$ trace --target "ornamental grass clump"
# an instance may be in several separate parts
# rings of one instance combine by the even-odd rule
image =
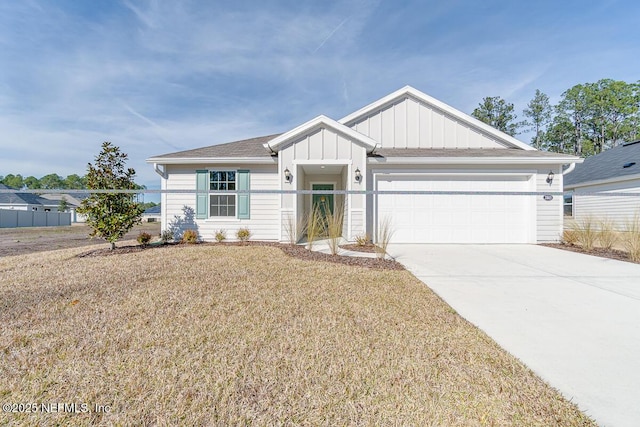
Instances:
[[[577,240],[580,245],[587,251],[593,250],[596,241],[598,237],[598,231],[595,223],[591,217],[587,215],[587,217],[575,222],[575,230],[577,234]]]
[[[610,250],[615,244],[618,240],[618,236],[616,232],[615,222],[608,218],[605,218],[599,221],[599,229],[597,235],[597,237],[601,247]]]
[[[622,240],[623,245],[625,249],[628,254],[630,260],[634,262],[640,262],[640,215],[636,214],[633,219],[628,220],[625,225],[624,230],[624,236]]]
[[[339,250],[339,244],[342,237],[343,224],[344,214],[344,209],[341,205],[337,205],[334,212],[327,211],[326,216],[326,228],[329,239],[329,247],[332,255],[337,255]]]
[[[381,222],[377,231],[377,243],[375,249],[376,256],[380,259],[384,259],[387,252],[388,245],[394,232],[392,227],[391,218],[387,216],[388,217],[383,218]]]
[[[307,248],[311,250],[316,239],[324,232],[326,227],[326,223],[320,210],[319,205],[315,205],[308,214],[305,222],[306,226],[307,238]]]

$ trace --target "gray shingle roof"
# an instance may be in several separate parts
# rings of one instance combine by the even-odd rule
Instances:
[[[0,194],[0,204],[21,205],[27,204],[32,205],[57,206],[57,203],[53,201],[45,199],[35,194],[29,193],[12,193],[4,192]],[[5,185],[0,184],[0,189],[7,190],[14,190],[14,189]]]
[[[640,174],[640,141],[620,145],[588,158],[581,164],[576,165],[576,169],[564,177],[564,183],[565,187],[591,181],[595,181]],[[629,164],[635,162],[636,164],[625,168],[624,165]]]
[[[270,135],[232,142],[215,145],[194,149],[154,156],[151,158],[158,159],[181,158],[215,158],[238,157],[271,157],[271,152],[262,145],[281,134]]]
[[[511,149],[435,149],[415,148],[399,149],[377,149],[372,157],[481,157],[497,157],[508,158],[512,157],[539,158],[551,158],[574,157],[567,155],[533,150]]]

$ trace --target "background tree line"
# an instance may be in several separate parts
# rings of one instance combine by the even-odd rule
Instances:
[[[486,97],[472,113],[474,117],[500,130],[513,136],[523,131],[530,131],[534,133],[530,144],[541,150],[578,155],[585,157],[596,154],[625,142],[636,141],[640,136],[640,82],[630,83],[608,79],[602,79],[597,82],[576,85],[562,93],[560,101],[555,105],[551,105],[546,94],[538,90],[523,111],[524,121],[518,121],[512,104],[499,97]]]
[[[86,189],[86,176],[81,176],[74,174],[69,175],[65,178],[57,174],[53,173],[44,176],[39,179],[33,176],[29,176],[25,178],[19,174],[15,175],[9,174],[6,176],[0,176],[0,182],[10,187],[17,189]]]

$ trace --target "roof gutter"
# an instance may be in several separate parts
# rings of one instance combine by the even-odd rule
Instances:
[[[508,158],[504,157],[485,157],[481,158],[475,157],[400,157],[382,158],[368,157],[368,163],[373,164],[450,164],[512,164],[567,164],[567,158],[550,158],[512,157]]]
[[[150,158],[145,160],[148,163],[163,165],[172,164],[207,164],[211,163],[222,164],[277,164],[277,159],[273,157],[259,157],[255,158],[243,157],[229,157],[227,158]]]

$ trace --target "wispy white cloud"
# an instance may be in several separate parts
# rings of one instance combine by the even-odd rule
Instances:
[[[501,96],[522,109],[537,87],[553,96],[574,84],[606,77],[635,81],[640,64],[633,31],[640,6],[633,3],[609,6],[605,15],[601,7],[573,7],[550,2],[496,4],[461,0],[437,3],[417,1],[397,2],[339,0],[335,2],[226,2],[150,0],[111,2],[53,2],[33,0],[22,2],[0,2],[0,157],[0,174],[83,173],[87,162],[92,160],[102,141],[109,140],[122,147],[147,186],[158,181],[144,159],[156,154],[282,131],[322,113],[338,118],[408,83],[468,113],[486,96]]]

